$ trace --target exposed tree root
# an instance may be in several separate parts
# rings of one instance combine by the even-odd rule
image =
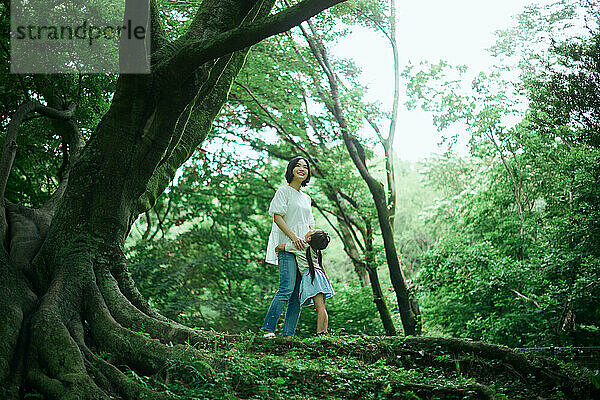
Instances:
[[[0,339],[0,382],[4,382],[18,380],[21,370],[23,342],[25,329],[24,331],[23,327],[27,320],[27,316],[31,313],[37,299],[35,295],[29,288],[24,276],[19,272],[9,268],[4,255],[0,261]]]
[[[142,397],[147,399],[166,400],[172,400],[173,396],[151,390],[133,381],[116,367],[108,362],[92,353],[84,344],[80,344],[81,351],[85,355],[88,369],[93,376],[95,381],[106,390],[117,395],[121,396],[127,400],[137,400]]]
[[[153,375],[160,381],[160,375],[196,359],[215,364],[210,355],[183,343],[204,341],[199,332],[168,320],[164,317],[147,315],[121,293],[121,287],[129,287],[129,293],[136,293],[136,286],[120,285],[108,269],[99,267],[97,271],[92,267],[96,262],[90,258],[96,253],[93,240],[80,246],[60,249],[53,257],[47,259],[50,243],[46,242],[38,256],[38,262],[46,264],[50,262],[56,267],[52,276],[45,276],[37,289],[46,293],[38,305],[36,299],[23,274],[10,272],[6,252],[0,262],[0,305],[4,305],[0,314],[0,381],[0,398],[20,398],[19,388],[30,388],[44,395],[45,399],[76,400],[102,400],[116,397],[135,400],[141,397],[160,400],[173,398],[159,387],[157,392],[131,377],[137,374]],[[104,252],[99,258],[106,260]]]
[[[107,269],[97,267],[96,277],[98,286],[103,297],[111,314],[117,322],[124,327],[135,331],[148,333],[152,338],[157,339],[166,344],[170,343],[183,344],[194,344],[204,339],[200,332],[172,321],[161,319],[160,320],[143,312],[130,302],[121,292],[117,282]]]
[[[105,303],[97,286],[93,285],[90,291],[86,316],[90,326],[90,332],[96,345],[103,350],[107,351],[119,361],[142,373],[150,375],[164,370],[170,361],[184,358],[195,357],[199,359],[210,359],[207,355],[189,346],[182,345],[168,346],[155,339],[147,337],[142,334],[123,327],[114,320]]]
[[[422,348],[426,346],[429,348],[438,346],[441,348],[458,353],[471,353],[481,358],[488,359],[499,360],[508,365],[524,377],[535,376],[540,381],[546,382],[553,385],[557,384],[573,391],[573,380],[568,376],[560,371],[556,364],[552,365],[543,359],[537,357],[538,363],[532,362],[524,355],[504,346],[472,341],[449,338],[415,337],[405,338],[404,342],[413,347],[417,346]]]
[[[122,252],[118,249],[116,256],[118,261],[114,263],[110,266],[111,273],[115,278],[118,284],[121,293],[137,308],[148,315],[162,321],[169,322],[169,320],[151,307],[146,299],[141,294],[126,267],[126,263],[125,258]]]
[[[51,399],[62,399],[66,390],[62,382],[57,379],[50,378],[43,372],[41,368],[37,368],[33,366],[30,366],[27,373],[26,379],[29,384]]]
[[[111,398],[115,395],[127,399],[138,400],[143,394],[145,398],[161,400],[173,398],[167,394],[150,390],[129,377],[116,366],[126,366],[143,374],[163,374],[167,369],[195,358],[211,361],[209,356],[190,346],[180,345],[168,345],[122,326],[114,319],[93,279],[83,279],[91,283],[85,288],[80,285],[64,285],[59,272],[36,311],[27,323],[24,311],[14,305],[19,303],[11,299],[6,313],[2,313],[3,324],[0,328],[15,333],[11,336],[6,333],[3,337],[12,341],[0,342],[5,350],[27,349],[26,354],[19,358],[21,365],[25,364],[23,382],[16,376],[15,391],[0,391],[0,397],[9,396],[16,398],[18,389],[22,384],[43,394],[47,399],[74,400],[99,400]],[[107,298],[128,303],[127,311],[137,311],[133,318],[142,323],[152,322],[152,327],[168,339],[174,326],[145,315],[120,295],[116,282],[108,272],[103,281]],[[9,364],[15,355],[11,353],[0,358],[3,375],[1,381],[3,388],[11,373],[15,376],[15,366]],[[96,356],[90,346],[110,354],[111,362]],[[32,308],[35,297],[22,294],[23,303]],[[18,332],[28,332],[27,341],[20,337]],[[83,270],[70,269],[74,274]],[[128,328],[136,329],[135,323]],[[84,296],[83,302],[76,301]],[[195,332],[187,327],[188,332]],[[178,327],[180,333],[185,331]],[[124,318],[126,314],[118,314]]]
[[[79,347],[82,354],[84,355],[86,367],[99,387],[109,393],[114,393],[128,400],[137,400],[143,396],[144,398],[162,400],[172,399],[172,396],[153,391],[133,381],[116,367],[95,354],[85,344],[83,323],[78,319],[74,319],[69,326],[69,331]]]
[[[30,368],[27,375],[27,380],[30,385],[54,399],[106,399],[110,397],[96,385],[88,374],[79,348],[67,328],[61,320],[56,308],[52,306],[51,302],[45,301],[32,318],[30,325],[31,335],[29,346],[28,364],[39,367]]]

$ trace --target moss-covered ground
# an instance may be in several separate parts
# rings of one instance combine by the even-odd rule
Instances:
[[[160,376],[149,377],[139,376],[133,371],[126,372],[134,379],[155,390],[168,392],[185,399],[442,399],[593,399],[597,394],[586,370],[563,365],[544,358],[525,356],[503,347],[455,339],[434,338],[334,337],[295,339],[265,339],[256,334],[234,335],[207,333],[206,339],[195,347],[207,356],[204,360],[191,359],[184,355],[167,366]]]

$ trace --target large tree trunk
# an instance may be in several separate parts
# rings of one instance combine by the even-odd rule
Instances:
[[[54,196],[41,209],[31,209],[1,201],[0,213],[3,217],[0,256],[0,383],[2,398],[19,398],[28,390],[37,391],[49,399],[166,398],[163,393],[150,391],[123,373],[128,369],[147,374],[162,374],[168,362],[186,354],[203,359],[203,355],[189,346],[200,339],[200,333],[168,320],[152,310],[137,290],[127,270],[123,250],[125,240],[132,224],[140,213],[149,209],[174,176],[176,170],[205,138],[215,117],[226,100],[232,82],[243,64],[248,46],[270,35],[281,32],[341,0],[323,1],[308,0],[268,18],[274,0],[215,0],[202,3],[187,33],[168,44],[158,22],[156,5],[152,3],[152,73],[148,75],[120,75],[110,108],[79,155],[79,146],[73,137],[65,138],[71,141],[71,166]],[[28,112],[39,112],[53,118],[69,120],[68,110],[57,110],[35,103],[22,108],[12,121],[0,169],[1,199],[14,156],[17,125]]]

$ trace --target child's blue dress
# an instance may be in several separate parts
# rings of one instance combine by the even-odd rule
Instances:
[[[318,267],[317,260],[317,254],[309,245],[306,247],[310,248],[313,262],[315,266],[315,277],[313,283],[310,273],[308,261],[306,257],[306,251],[298,251],[293,244],[285,244],[285,251],[293,253],[296,257],[296,262],[299,271],[302,277],[299,290],[300,304],[302,306],[314,305],[312,298],[319,293],[323,293],[326,299],[332,297],[335,293],[331,284],[323,271]]]
[[[303,273],[299,291],[300,305],[305,306],[313,305],[314,303],[312,298],[319,293],[323,293],[326,299],[332,297],[335,293],[331,284],[321,269],[315,267],[315,277],[313,282],[308,268]]]

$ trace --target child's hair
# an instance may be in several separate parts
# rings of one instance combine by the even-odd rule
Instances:
[[[311,247],[317,254],[318,261],[320,269],[323,269],[322,262],[322,255],[321,250],[325,249],[328,245],[330,241],[330,236],[324,231],[316,231],[310,238],[310,244],[306,250],[306,256],[308,263],[309,267],[309,271],[311,278],[311,285],[314,281],[315,275],[315,269],[311,255]]]

